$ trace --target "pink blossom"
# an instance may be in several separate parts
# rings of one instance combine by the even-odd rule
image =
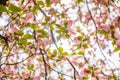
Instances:
[[[116,38],[120,38],[120,32],[119,28],[115,28],[114,31],[114,35]]]
[[[25,78],[29,77],[31,75],[27,72],[25,72],[24,75]]]
[[[74,46],[78,45],[79,43],[78,37],[75,37],[73,41],[74,41]]]
[[[68,20],[67,23],[68,23],[68,27],[71,27],[73,23],[73,21],[72,20]]]
[[[30,12],[26,14],[26,18],[27,20],[31,18],[33,18],[33,16],[32,12]]]
[[[2,76],[2,72],[0,72],[0,78],[2,78],[3,74]]]
[[[100,30],[108,31],[109,30],[109,26],[105,25],[102,25],[100,26],[99,27]]]
[[[74,29],[70,28],[68,28],[68,35],[70,36],[75,34],[75,33]]]
[[[37,76],[33,79],[36,80],[41,80],[40,77],[41,76]]]
[[[120,46],[120,39],[118,40],[116,40],[116,44],[119,48]]]
[[[101,73],[102,75],[102,72],[101,71],[98,71],[94,72],[95,77],[96,76],[100,76]]]
[[[51,42],[49,39],[46,38],[42,39],[42,40],[44,44],[44,46],[46,46],[50,44]]]
[[[12,29],[12,32],[18,32],[18,29],[15,27],[10,28]]]
[[[88,68],[84,68],[81,72],[82,75],[87,76],[88,76],[87,70],[88,72],[89,69]]]
[[[50,0],[51,2],[56,3],[56,0]]]

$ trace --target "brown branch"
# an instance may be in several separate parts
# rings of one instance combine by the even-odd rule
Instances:
[[[44,52],[43,54],[41,47],[40,49],[40,53],[42,56],[43,62],[44,62],[45,74],[45,80],[47,80],[47,68],[46,61],[44,56]]]
[[[75,67],[67,57],[67,60],[70,64],[72,67],[74,71],[74,80],[78,80],[76,78],[76,73],[77,71]]]
[[[33,54],[32,54],[26,58],[25,59],[15,63],[4,63],[0,65],[0,66],[3,65],[16,65],[21,63],[25,61],[31,57],[35,55]]]
[[[103,51],[102,51],[98,41],[98,37],[97,32],[98,34],[98,29],[94,19],[89,8],[88,1],[89,0],[86,0],[87,8],[91,18],[94,24],[96,31],[96,41],[101,53],[106,61],[107,59],[105,55],[104,55]],[[110,64],[109,64],[107,60],[108,67],[109,66],[111,68]],[[114,72],[112,72],[113,76],[115,76]]]

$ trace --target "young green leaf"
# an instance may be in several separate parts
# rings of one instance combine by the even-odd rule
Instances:
[[[2,5],[0,5],[0,12],[6,12],[7,10],[6,6]]]
[[[9,8],[9,10],[13,11],[12,12],[16,13],[21,11],[20,7],[14,6],[16,5],[11,4]]]

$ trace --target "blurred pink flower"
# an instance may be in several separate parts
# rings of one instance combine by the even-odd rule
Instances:
[[[81,72],[82,75],[87,76],[88,76],[88,73],[87,73],[89,69],[88,68],[84,68]]]
[[[73,23],[73,21],[72,20],[68,20],[67,23],[68,23],[68,27],[71,27]]]
[[[100,26],[99,27],[100,30],[108,31],[109,30],[109,26],[105,25],[102,25]]]
[[[15,27],[11,27],[12,32],[18,32],[18,29]]]
[[[68,35],[70,36],[75,34],[75,33],[74,29],[70,28],[66,29],[68,30]]]
[[[37,76],[33,79],[36,80],[41,80],[40,77],[41,76]]]
[[[79,42],[78,37],[74,37],[74,41],[73,39],[74,43],[74,46],[79,45]]]
[[[95,77],[96,76],[98,76],[102,75],[102,72],[101,71],[98,71],[94,72]]]
[[[119,48],[120,46],[120,39],[116,40],[116,44]]]
[[[25,17],[26,17],[27,20],[31,18],[33,18],[33,16],[32,12],[28,12]]]
[[[45,38],[43,38],[42,41],[44,44],[44,46],[46,46],[50,44],[51,42],[49,39]]]
[[[2,78],[2,72],[0,72],[0,78]]]
[[[27,72],[24,73],[24,78],[27,78],[31,75]]]
[[[119,28],[115,28],[114,31],[114,36],[119,39],[120,37],[120,32]]]
[[[55,0],[49,0],[54,3],[57,1]]]

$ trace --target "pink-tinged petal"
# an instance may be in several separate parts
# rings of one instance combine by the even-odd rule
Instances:
[[[52,43],[51,42],[49,39],[45,38],[43,38],[42,41],[45,47],[46,46],[48,45]]]
[[[96,71],[98,72],[94,72],[95,77],[96,76],[98,76],[102,75],[102,72],[101,71]]]
[[[50,0],[51,2],[56,3],[56,0]]]
[[[72,20],[68,20],[67,23],[68,23],[68,27],[71,27],[73,23],[73,21]]]
[[[84,68],[81,72],[82,75],[87,76],[88,76],[88,72],[87,74],[88,68]]]
[[[2,76],[2,72],[0,72],[0,78],[2,78],[3,74]]]
[[[33,79],[35,80],[41,80],[40,77],[41,76],[38,76]]]
[[[21,21],[22,26],[23,25],[27,25],[28,21],[22,20],[24,21]]]
[[[18,32],[18,29],[15,27],[13,27],[11,28],[13,32]]]
[[[120,46],[120,39],[118,40],[116,40],[116,44],[119,48]]]
[[[27,78],[31,75],[27,72],[24,73],[24,78]]]
[[[30,12],[26,14],[26,18],[27,20],[31,18],[33,18],[33,16],[32,12]]]
[[[75,33],[74,29],[70,28],[68,28],[68,35],[70,36],[75,34]]]
[[[119,28],[115,28],[114,31],[114,35],[116,38],[120,38],[120,32]]]
[[[73,41],[74,41],[74,46],[78,45],[79,43],[79,41],[77,37],[75,37]]]
[[[102,25],[100,26],[99,27],[100,30],[108,31],[109,30],[109,26],[105,25]]]

